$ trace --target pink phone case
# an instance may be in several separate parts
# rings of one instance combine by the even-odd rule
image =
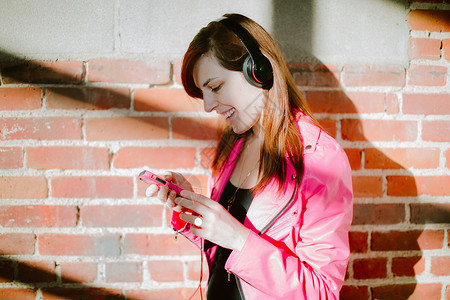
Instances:
[[[149,171],[143,170],[139,175],[139,179],[144,182],[148,184],[156,184],[160,186],[166,185],[167,186],[172,190],[173,190],[179,194],[181,193],[182,189],[179,187],[161,178]]]

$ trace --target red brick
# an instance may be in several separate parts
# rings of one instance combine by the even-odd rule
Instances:
[[[217,140],[218,138],[219,122],[217,118],[189,118],[174,118],[172,121],[172,131],[173,129],[172,137],[175,139],[208,140]]]
[[[4,260],[6,261],[0,261],[0,283],[5,283],[12,282],[15,280],[14,275],[14,268],[13,261],[8,261]],[[0,295],[1,296],[1,292],[2,290],[0,288]],[[1,299],[2,299],[1,297],[0,298]]]
[[[415,168],[419,169],[428,168],[435,168],[439,167],[440,150],[437,148],[385,148],[381,149],[373,148],[367,148],[365,151],[365,169],[398,169]]]
[[[18,169],[23,167],[23,159],[22,148],[20,147],[1,147],[0,150],[0,169]]]
[[[180,261],[148,261],[148,268],[150,275],[151,280],[159,282],[170,282],[183,281],[184,279],[183,263]],[[191,280],[198,280],[198,277]]]
[[[104,170],[109,169],[110,154],[107,148],[75,147],[56,146],[52,147],[46,147],[26,148],[27,164],[28,168],[39,169],[102,169]]]
[[[142,262],[112,262],[110,263],[106,263],[105,268],[105,272],[106,282],[142,282],[143,275],[142,268]]]
[[[181,71],[182,61],[180,60],[175,60],[173,63],[173,73],[174,81],[179,84],[182,85],[181,75]]]
[[[0,234],[0,247],[2,255],[19,255],[34,254],[34,248],[36,238],[34,234],[28,233],[10,233],[6,234]]]
[[[114,206],[82,206],[80,210],[80,217],[84,227],[153,227],[162,226],[163,206],[161,205],[116,205]]]
[[[209,148],[204,148],[200,150],[201,160],[200,164],[202,168],[209,169],[211,168],[215,155],[215,147],[207,147]],[[450,159],[446,160],[450,163]],[[449,152],[449,158],[450,156],[450,149]]]
[[[126,147],[121,149],[114,155],[113,162],[114,168],[140,168],[144,166],[148,166],[153,169],[165,169],[188,168],[195,168],[196,148],[172,147],[160,147],[156,148],[140,147]]]
[[[0,206],[0,226],[5,227],[71,227],[76,226],[77,218],[77,207],[73,206],[59,206],[37,205],[23,205],[21,206]]]
[[[435,275],[438,276],[446,276],[450,275],[450,257],[448,256],[440,256],[436,257],[431,257],[431,267],[430,272]]]
[[[404,67],[400,66],[363,65],[346,65],[343,70],[343,78],[345,86],[392,86],[401,87],[405,85],[405,71]]]
[[[112,234],[97,235],[93,236],[85,235],[57,234],[45,234],[38,237],[39,251],[40,255],[66,255],[73,256],[71,255],[80,256],[119,256],[121,252],[120,249],[120,236]]]
[[[339,85],[340,70],[339,67],[330,65],[318,65],[314,66],[307,64],[290,63],[288,66],[293,77],[296,85],[301,86],[328,87],[338,87]]]
[[[379,197],[383,195],[382,177],[374,176],[353,176],[353,183],[354,197]]]
[[[418,257],[394,257],[392,260],[392,272],[394,276],[407,276],[411,277],[422,274],[425,269],[425,258],[417,256]]]
[[[371,243],[371,249],[375,251],[393,251],[414,250],[437,249],[443,248],[444,234],[443,230],[413,230],[411,231],[398,231],[376,232],[372,232]]]
[[[56,280],[55,266],[55,262],[51,261],[21,261],[18,265],[18,281],[30,283],[39,282],[55,282]]]
[[[408,85],[429,86],[444,86],[446,83],[447,67],[438,66],[420,65],[411,65],[408,71],[409,77]]]
[[[345,153],[346,153],[350,163],[352,171],[353,170],[357,170],[361,169],[362,163],[362,150],[360,149],[344,149]]]
[[[353,262],[354,279],[366,279],[381,278],[385,278],[387,274],[386,266],[387,260],[386,258],[375,258],[371,259],[358,259]]]
[[[443,56],[445,60],[450,60],[450,39],[444,39],[442,42],[442,44]]]
[[[179,112],[188,111],[203,112],[203,101],[198,99],[194,99],[187,95],[183,89],[164,89],[155,88],[151,89],[140,89],[135,91],[134,98],[134,107],[136,111],[172,112]]]
[[[441,284],[431,283],[433,284],[399,284],[384,286],[378,286],[372,288],[372,299],[399,299],[420,300],[424,299],[429,300],[440,300],[442,296],[440,296],[442,287]]]
[[[408,114],[414,114],[437,115],[446,115],[450,114],[450,94],[403,94],[403,113]]]
[[[352,225],[361,225],[374,224],[378,225],[383,224],[396,224],[401,223],[405,221],[405,204],[354,204],[353,220]]]
[[[159,235],[151,234],[127,234],[124,239],[124,254],[154,255],[191,255],[200,254],[199,248],[194,245],[181,235],[175,239],[175,234],[163,234]]]
[[[371,113],[384,112],[385,108],[385,97],[383,93],[359,92],[328,91],[311,91],[306,93],[307,103],[314,113]]]
[[[362,120],[346,119],[341,121],[342,135],[343,139],[351,141],[415,141],[418,133],[417,122],[413,121],[382,120]]]
[[[344,285],[341,290],[340,293],[340,298],[338,299],[345,300],[367,300],[368,298],[368,287],[366,286],[348,286]]]
[[[169,136],[169,126],[168,119],[163,117],[120,117],[118,118],[99,118],[86,120],[86,137],[88,141],[98,140],[102,141],[109,140],[137,140],[160,139],[167,139]]]
[[[399,113],[399,104],[397,95],[393,94],[387,94],[386,97],[386,113],[390,115]]]
[[[188,267],[187,274],[187,279],[193,281],[199,281],[200,277],[201,270],[201,266],[200,257],[198,260],[194,261],[189,261],[187,264],[187,269]],[[206,261],[206,260],[203,256],[203,266],[202,279],[204,279],[208,278],[208,267]]]
[[[446,10],[412,10],[408,16],[408,23],[411,30],[418,31],[444,32],[450,32],[450,11]]]
[[[0,299],[5,300],[12,300],[16,299],[25,300],[35,300],[36,298],[36,290],[32,289],[12,288],[0,288]]]
[[[414,196],[421,195],[440,196],[444,196],[449,195],[450,191],[449,180],[449,176],[399,176],[393,175],[391,176],[387,176],[387,195],[394,196]]]
[[[410,214],[411,222],[415,224],[448,223],[450,219],[450,203],[411,203],[410,206]]]
[[[52,88],[46,89],[46,97],[47,107],[51,109],[90,110],[97,110],[117,108],[120,109],[129,109],[131,104],[130,92],[128,88]]]
[[[61,281],[64,283],[89,283],[94,282],[97,278],[97,263],[91,262],[64,262],[60,263],[61,275]]]
[[[349,232],[349,237],[350,249],[352,253],[366,253],[368,249],[368,233],[366,232]]]
[[[322,127],[324,131],[334,138],[336,138],[337,132],[337,124],[335,120],[323,119],[319,119],[317,120]]]
[[[46,288],[42,288],[42,300],[53,300],[70,299],[74,299],[105,300],[114,299],[116,300],[121,299],[125,299],[125,297],[120,289],[93,288],[88,287],[78,288],[74,287],[72,288],[62,287],[64,288],[54,287],[48,287]]]
[[[4,84],[29,83],[37,84],[38,83],[62,83],[81,84],[85,75],[85,70],[82,62],[76,61],[58,61],[54,62],[48,61],[21,61],[23,62],[2,63],[2,80]]]
[[[41,108],[41,98],[42,90],[38,88],[2,88],[0,91],[0,110],[35,110]]]
[[[169,62],[155,62],[153,63],[141,60],[132,61],[130,60],[120,60],[99,59],[95,60],[91,60],[88,62],[89,68],[88,81],[95,82],[133,83],[152,84],[166,84],[170,82],[171,67]]]
[[[441,142],[450,142],[450,121],[442,120],[444,121],[422,121],[422,139],[426,141]]]
[[[23,199],[47,198],[48,192],[47,181],[45,177],[35,176],[0,176],[0,199],[4,198]]]
[[[441,51],[440,49],[441,47],[441,42],[439,39],[417,38],[410,38],[409,43],[409,55],[411,60],[418,59],[440,60]]]
[[[0,119],[0,140],[21,140],[25,139],[44,140],[66,140],[81,139],[81,123],[79,119],[67,117],[48,117],[44,118],[4,118]]]
[[[52,187],[52,196],[58,198],[109,198],[107,197],[116,198],[130,198],[133,194],[133,182],[132,178],[126,177],[120,177],[114,176],[108,177],[82,177],[70,176],[68,177],[57,177],[53,179],[51,183]]]

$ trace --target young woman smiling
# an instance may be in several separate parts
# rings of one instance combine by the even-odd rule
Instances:
[[[338,299],[345,276],[349,253],[348,232],[352,218],[352,191],[351,172],[346,155],[337,142],[321,129],[310,112],[300,92],[295,85],[279,49],[275,42],[263,28],[247,17],[236,14],[229,14],[201,29],[191,43],[184,57],[182,68],[183,87],[190,96],[203,99],[205,112],[215,111],[227,121],[217,146],[208,195],[204,196],[194,193],[188,181],[180,174],[171,172],[164,178],[185,189],[178,195],[167,188],[150,185],[146,195],[157,197],[175,211],[172,222],[173,228],[204,249],[210,270],[207,293],[207,299]]]

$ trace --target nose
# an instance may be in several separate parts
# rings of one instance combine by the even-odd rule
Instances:
[[[203,99],[204,106],[204,110],[207,112],[209,112],[213,111],[216,106],[217,108],[218,102],[213,95],[209,95],[205,93]]]

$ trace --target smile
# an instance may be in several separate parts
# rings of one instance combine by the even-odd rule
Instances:
[[[235,113],[236,109],[234,108],[233,108],[228,111],[224,113],[223,112],[223,116],[227,119],[229,118]]]

